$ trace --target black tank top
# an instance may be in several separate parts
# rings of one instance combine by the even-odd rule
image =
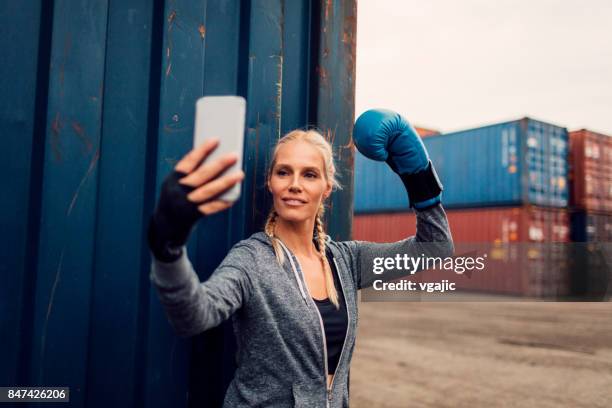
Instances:
[[[337,272],[335,265],[329,254],[327,254],[328,260],[333,274],[335,286],[337,290],[339,303],[340,308],[338,310],[328,298],[321,300],[313,299],[321,315],[323,321],[327,351],[328,367],[328,374],[334,374],[338,364],[346,333],[348,322],[348,317],[346,307]]]

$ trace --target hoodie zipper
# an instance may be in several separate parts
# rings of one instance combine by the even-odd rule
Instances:
[[[332,255],[332,257],[338,276],[340,282],[341,290],[343,294],[347,316],[347,327],[340,355],[338,361],[338,365],[342,361],[342,357],[345,349],[345,344],[348,337],[349,332],[350,328],[350,312],[348,307],[346,294],[344,290],[345,285],[342,281],[342,277],[336,259]],[[335,374],[334,374],[329,388],[331,392],[333,388],[333,384],[335,380]],[[331,398],[331,393],[330,396]]]
[[[332,395],[331,394],[331,382],[329,386],[327,385],[328,369],[328,362],[326,341],[326,337],[322,317],[318,308],[314,302],[311,297],[310,303],[311,302],[312,307],[314,307],[317,313],[319,320],[323,340],[324,362],[324,381],[326,389],[326,404],[328,408],[329,408]],[[299,266],[299,259],[298,264]],[[301,272],[301,265],[300,270]],[[333,384],[333,377],[332,382]]]
[[[332,380],[329,386],[327,386],[328,364],[326,338],[322,317],[317,306],[311,296],[308,294],[309,302],[316,312],[319,320],[322,335],[324,360],[324,382],[326,389],[326,406],[329,408],[332,398],[332,394],[331,392],[335,378],[335,374],[333,375]],[[296,266],[293,261],[293,257],[288,248],[279,240],[282,247],[285,251],[289,259],[301,293],[304,300],[308,302],[301,282],[304,279],[302,269],[296,256],[296,258],[299,268],[300,274],[302,279],[299,278]],[[346,295],[344,291],[344,287],[335,257],[332,257],[337,270],[341,288],[345,301],[345,305],[347,312],[347,328],[340,356],[338,361],[340,364],[344,350],[350,324],[350,318],[348,305],[346,305]]]

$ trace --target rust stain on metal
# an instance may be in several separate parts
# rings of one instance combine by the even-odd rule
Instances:
[[[348,173],[353,174],[354,172],[354,150],[351,146],[350,148],[346,150],[348,151],[348,155],[346,157],[346,170],[348,170]]]
[[[326,129],[325,134],[326,141],[327,139],[331,145],[334,146],[334,144],[337,132],[337,123],[333,131],[330,129]]]
[[[168,21],[167,36],[166,59],[167,69],[166,67],[165,75],[167,78],[170,74],[172,65],[171,59],[172,47],[173,47],[172,42],[172,36],[171,34],[177,14],[174,9],[169,15],[167,21]]]
[[[344,145],[340,147],[342,148],[345,149],[352,149],[355,147],[352,136],[352,129],[350,129],[349,136],[347,143],[347,144]]]
[[[176,12],[174,9],[169,15],[167,20],[169,24],[169,28],[171,27],[173,22],[176,17]]]
[[[333,4],[332,0],[326,0],[325,11],[325,20],[328,21],[331,14],[333,18]]]
[[[321,81],[320,82],[321,87],[327,88],[329,84],[329,79],[327,70],[322,66],[317,66],[316,68],[316,72],[318,75]]]
[[[206,30],[204,25],[202,24],[200,24],[198,28],[198,32],[200,33],[201,39],[203,39],[205,38]]]
[[[66,213],[67,217],[70,216],[76,202],[79,194],[83,186],[93,171],[99,159],[100,155],[100,149],[98,148],[93,156],[88,168],[85,174],[81,180],[73,197]]]
[[[356,67],[356,38],[357,16],[357,8],[356,1],[352,1],[352,9],[348,11],[343,20],[343,24],[342,28],[343,32],[342,37],[342,42],[345,46],[344,51],[345,71],[344,75],[346,79],[346,89],[344,95],[344,99],[346,106],[351,106],[350,118],[351,122],[354,120],[355,77]],[[349,132],[349,137],[352,145],[352,126]]]
[[[81,125],[78,122],[74,121],[71,124],[74,131],[82,142],[84,146],[85,150],[84,149],[84,154],[88,153],[92,150],[92,146],[93,147],[91,142],[87,136],[85,131]]]
[[[54,134],[59,135],[60,131],[63,126],[61,123],[59,113],[57,113],[51,125],[51,129]]]
[[[60,140],[60,136],[61,130],[63,126],[61,122],[59,112],[58,112],[53,120],[51,124],[51,145],[54,158],[56,162],[61,162],[62,158],[61,155]]]
[[[325,68],[321,66],[317,66],[316,70],[319,75],[320,78],[324,80],[327,79],[327,72]]]
[[[72,122],[72,126],[75,132],[78,135],[82,137],[84,134],[85,133],[83,129],[79,123],[74,121]]]
[[[349,15],[344,18],[343,27],[342,42],[346,45],[348,53],[348,57],[352,60],[354,60],[356,52],[356,37],[355,33],[357,24],[355,15]]]

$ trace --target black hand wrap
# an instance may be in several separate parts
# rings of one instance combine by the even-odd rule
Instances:
[[[423,171],[413,174],[401,174],[400,177],[405,187],[408,194],[411,206],[413,207],[415,203],[423,202],[436,197],[443,191],[443,187],[430,160],[428,167]]]
[[[195,188],[178,183],[179,179],[186,177],[184,173],[174,171],[167,176],[162,185],[160,196],[155,212],[150,219],[148,231],[148,241],[150,249],[156,258],[164,262],[172,262],[178,259],[182,253],[181,248],[187,241],[192,228],[203,215],[198,209],[198,205],[188,200],[187,195]]]

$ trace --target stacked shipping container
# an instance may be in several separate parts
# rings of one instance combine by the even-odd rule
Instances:
[[[572,246],[572,285],[575,293],[590,299],[598,299],[610,292],[608,286],[610,281],[609,260],[605,256],[610,253],[612,238],[612,137],[583,129],[570,133],[570,181],[572,210],[571,215],[571,240],[577,243]]]
[[[567,246],[559,244],[569,242],[569,220],[567,209],[569,199],[568,172],[568,131],[564,128],[529,118],[524,119],[457,132],[426,137],[423,141],[444,185],[443,200],[448,216],[454,240],[459,249],[470,243],[483,243],[489,245],[493,255],[482,272],[457,278],[457,287],[461,289],[540,297],[568,295],[570,285]],[[395,241],[415,232],[415,215],[408,208],[408,201],[400,180],[384,163],[371,161],[357,154],[355,168],[355,208],[354,239],[377,241]],[[435,273],[428,276],[432,279],[436,277]]]
[[[612,212],[612,137],[596,133],[584,129],[570,133],[570,153],[571,172],[570,172],[572,195],[571,205],[575,208],[589,211]]]

